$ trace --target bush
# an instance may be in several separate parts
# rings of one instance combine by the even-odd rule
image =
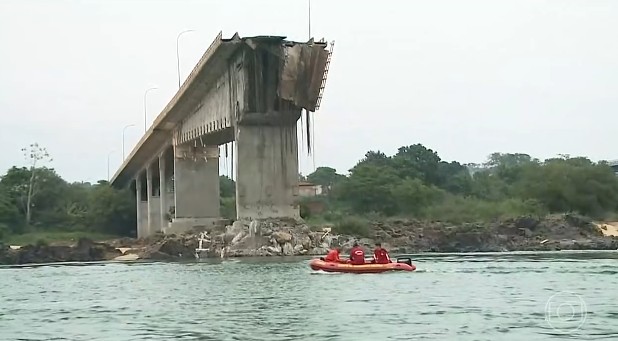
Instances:
[[[9,227],[5,224],[4,223],[0,223],[0,241],[7,237],[10,231]]]
[[[430,220],[445,221],[458,224],[465,222],[486,222],[495,221],[501,219],[514,218],[525,215],[541,216],[547,213],[546,209],[538,202],[534,200],[508,199],[499,201],[490,201],[473,198],[450,195],[441,202],[425,208],[421,213],[421,217]]]
[[[220,198],[220,213],[222,218],[234,220],[236,219],[236,202],[234,197],[228,197],[224,198]]]
[[[366,220],[362,218],[354,216],[345,217],[335,224],[333,231],[338,234],[350,235],[362,237],[369,237],[371,230],[370,223]]]

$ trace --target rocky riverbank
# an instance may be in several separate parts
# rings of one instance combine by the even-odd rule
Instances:
[[[212,257],[323,255],[333,246],[341,246],[345,253],[356,240],[370,250],[374,242],[379,241],[394,254],[401,253],[434,252],[476,252],[499,251],[542,251],[576,249],[599,250],[618,250],[618,237],[605,236],[599,227],[591,221],[575,215],[557,215],[540,219],[525,217],[488,224],[464,224],[456,225],[440,222],[423,222],[415,220],[397,219],[371,222],[366,236],[361,237],[335,233],[336,228],[327,225],[310,227],[302,221],[285,220],[237,221],[230,225],[201,231],[194,231],[181,235],[157,235],[144,240],[121,239],[103,243],[81,240],[74,246],[29,245],[16,250],[0,245],[0,264],[16,264],[67,261],[91,261],[117,259],[121,260],[142,259],[169,260],[192,259],[196,257],[196,249],[201,246],[200,258]]]
[[[80,262],[104,260],[112,259],[121,255],[121,251],[107,243],[94,242],[88,239],[81,239],[74,245],[49,245],[45,243],[38,243],[34,245],[28,245],[20,247],[12,247],[0,243],[0,264],[24,264],[41,263],[64,262]]]

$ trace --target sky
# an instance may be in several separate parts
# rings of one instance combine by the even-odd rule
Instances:
[[[328,165],[345,174],[368,150],[380,150],[391,155],[401,146],[422,143],[448,161],[482,162],[493,152],[523,152],[542,159],[564,154],[589,157],[593,160],[618,159],[618,74],[618,0],[555,0],[455,0],[411,1],[311,0],[311,36],[336,42],[321,108],[315,115],[315,155],[307,156],[306,148],[301,149],[300,167],[303,174],[311,173],[316,166]],[[111,176],[122,162],[122,130],[126,125],[125,150],[127,156],[143,134],[145,89],[155,87],[146,97],[148,126],[177,91],[176,36],[185,29],[195,30],[179,38],[181,77],[183,81],[220,30],[227,39],[237,32],[242,36],[281,35],[291,40],[306,41],[308,37],[308,0],[227,0],[223,1],[171,0],[103,0],[97,1],[1,0],[0,11],[0,173],[14,165],[26,165],[21,148],[35,142],[46,147],[53,159],[49,165],[68,181],[94,181],[107,178],[109,161]],[[230,172],[223,155],[221,173]]]

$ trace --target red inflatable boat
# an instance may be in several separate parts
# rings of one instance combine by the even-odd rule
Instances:
[[[310,264],[311,269],[317,271],[333,272],[352,273],[380,273],[388,271],[413,271],[417,269],[408,258],[408,262],[396,262],[385,264],[379,264],[367,263],[363,265],[354,265],[343,263],[326,262],[320,259],[313,259]]]

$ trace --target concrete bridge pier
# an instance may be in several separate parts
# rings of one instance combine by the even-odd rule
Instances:
[[[161,231],[165,232],[168,227],[169,222],[167,218],[167,213],[169,212],[170,200],[169,202],[168,184],[167,163],[165,151],[163,151],[159,156],[159,215],[160,227]],[[172,198],[172,204],[173,202],[173,196]]]
[[[253,122],[246,124],[241,123],[236,126],[235,133],[237,161],[236,174],[236,206],[238,219],[249,219],[289,217],[300,218],[300,212],[298,202],[298,149],[296,121],[300,115],[300,108],[295,112],[285,112],[278,115],[285,115],[288,119],[279,121],[281,124],[257,124]]]
[[[146,186],[146,180],[144,172],[139,172],[135,180],[136,195],[137,207],[137,237],[141,238],[148,235],[149,228],[148,225],[148,198]]]
[[[158,167],[158,159],[147,166],[146,171],[147,191],[148,195],[147,204],[147,214],[148,230],[147,234],[151,235],[161,230],[160,209],[160,195],[159,190]]]
[[[219,178],[219,150],[217,145],[211,146],[200,146],[184,144],[174,146],[174,174],[175,216],[172,221],[169,233],[179,233],[190,229],[194,227],[211,226],[217,223],[220,219]]]

